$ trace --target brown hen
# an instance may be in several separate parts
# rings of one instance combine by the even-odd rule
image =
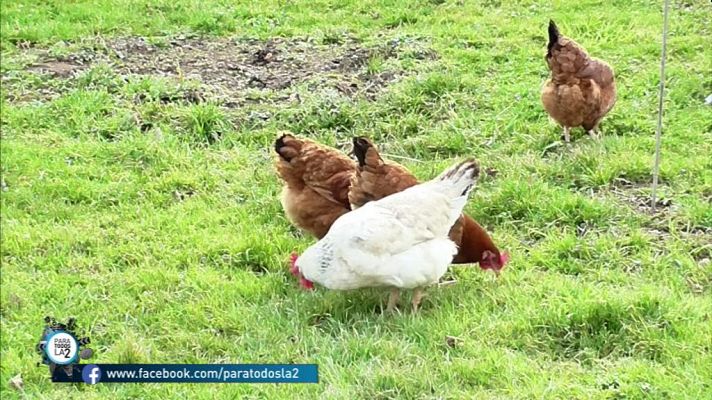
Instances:
[[[285,183],[282,191],[281,202],[287,217],[294,225],[319,239],[323,237],[337,218],[350,211],[348,195],[351,176],[357,170],[355,162],[336,149],[305,139],[297,138],[287,133],[281,135],[275,142],[275,150],[277,154],[275,165],[278,174]]]
[[[541,99],[545,109],[551,117],[563,126],[565,142],[570,142],[570,128],[581,126],[593,137],[597,136],[596,131],[601,120],[612,108],[616,101],[616,90],[613,70],[607,63],[590,57],[585,50],[573,40],[561,35],[555,23],[550,21],[548,30],[549,40],[546,61],[551,72],[551,76],[544,86],[542,92]]]

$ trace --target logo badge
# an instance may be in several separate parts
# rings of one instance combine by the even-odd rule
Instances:
[[[76,339],[69,333],[62,331],[58,331],[48,337],[45,349],[46,355],[51,362],[60,365],[65,365],[70,364],[76,361],[79,345]]]
[[[93,356],[93,350],[85,346],[91,342],[89,337],[79,337],[76,332],[76,320],[73,318],[69,318],[66,323],[59,322],[53,317],[47,316],[44,320],[46,325],[43,330],[39,342],[36,347],[36,351],[42,356],[42,364],[49,366],[50,375],[53,381],[70,382],[74,370],[74,366],[78,363],[80,359],[87,359]]]
[[[101,369],[97,365],[89,364],[83,367],[82,374],[82,378],[85,383],[90,384],[96,384],[101,381],[102,374]]]

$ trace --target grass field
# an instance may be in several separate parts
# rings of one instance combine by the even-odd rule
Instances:
[[[712,91],[711,3],[703,0],[672,1],[659,208],[652,214],[649,201],[659,76],[662,5],[649,1],[319,1],[13,1],[2,3],[2,297],[2,398],[314,398],[687,399],[712,399],[712,109],[703,102]],[[474,155],[491,173],[482,179],[466,208],[513,257],[500,279],[467,265],[451,269],[459,284],[430,291],[420,314],[380,315],[388,291],[302,292],[285,268],[288,254],[313,243],[287,223],[279,203],[280,184],[272,167],[272,141],[283,128],[347,150],[353,135],[371,136],[386,154],[425,180],[456,159]],[[34,349],[46,315],[75,318],[93,342],[95,363],[201,363],[272,362],[319,363],[320,385],[107,384],[94,386],[52,384]],[[544,59],[548,18],[595,55],[608,61],[616,71],[620,100],[602,124],[604,139],[595,142],[578,129],[568,147],[560,141],[561,130],[545,115],[538,96],[547,72]],[[8,381],[21,373],[24,391],[11,389]]]

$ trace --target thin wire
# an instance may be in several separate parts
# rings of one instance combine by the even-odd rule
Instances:
[[[386,157],[386,158],[390,158],[401,159],[410,161],[418,163],[422,163],[424,161],[416,159],[404,156],[395,155],[393,154],[382,153],[380,154]]]
[[[653,170],[652,199],[652,209],[655,213],[657,200],[657,192],[661,147],[661,143],[663,106],[665,82],[665,70],[667,45],[668,27],[668,18],[669,0],[665,0],[664,7],[663,35],[662,38],[662,52],[660,70],[659,104],[658,107],[658,117],[656,133],[656,139],[655,156]]]

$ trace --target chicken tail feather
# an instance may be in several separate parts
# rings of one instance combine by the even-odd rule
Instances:
[[[475,159],[468,159],[448,169],[435,179],[439,186],[439,191],[446,194],[452,198],[450,221],[450,227],[454,224],[460,216],[466,204],[469,194],[473,188],[480,171],[479,165]]]
[[[301,142],[289,133],[285,133],[278,137],[275,141],[274,147],[277,154],[284,160],[288,162],[294,157],[298,155],[301,148]]]
[[[448,191],[453,197],[466,196],[472,188],[476,179],[479,175],[480,170],[479,165],[475,159],[468,159],[451,167],[443,172],[436,180],[446,183],[449,186]]]
[[[549,41],[547,47],[548,51],[548,55],[551,56],[551,53],[553,48],[556,44],[557,43],[560,36],[561,36],[559,31],[558,28],[553,20],[550,20],[549,23],[548,29]]]
[[[364,137],[353,137],[353,150],[358,162],[360,168],[367,166],[375,166],[382,162],[381,158],[372,142],[368,139]]]

